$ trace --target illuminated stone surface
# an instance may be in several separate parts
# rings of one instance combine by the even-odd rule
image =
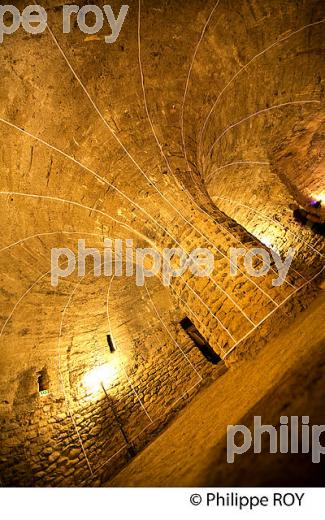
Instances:
[[[123,439],[102,391],[87,394],[83,385],[86,374],[103,365],[115,364],[116,377],[107,386],[127,433],[138,451],[157,434],[176,409],[185,404],[190,395],[225,371],[223,361],[217,368],[207,362],[178,323],[187,315],[219,355],[231,352],[224,362],[230,367],[240,360],[250,358],[309,304],[317,291],[318,278],[276,311],[274,303],[281,304],[292,292],[321,271],[322,237],[295,224],[289,204],[306,201],[306,193],[300,193],[301,184],[321,189],[321,168],[313,168],[311,159],[298,154],[305,166],[296,185],[293,170],[288,171],[288,183],[279,152],[292,151],[298,130],[309,135],[320,115],[324,97],[324,23],[315,24],[325,17],[323,1],[242,1],[220,2],[197,49],[185,97],[184,92],[193,54],[213,5],[200,0],[181,2],[143,3],[141,15],[141,68],[138,57],[138,3],[133,1],[117,42],[110,46],[101,39],[89,40],[78,30],[62,35],[60,7],[49,1],[48,22],[60,49],[49,32],[32,37],[21,29],[6,39],[0,49],[2,77],[0,90],[1,162],[1,254],[1,305],[2,331],[0,383],[1,439],[0,458],[2,482],[6,485],[61,485],[102,484],[128,462]],[[188,252],[197,247],[209,247],[215,254],[216,265],[213,281],[186,275],[175,280],[170,288],[164,288],[159,279],[148,279],[146,287],[136,287],[132,278],[95,278],[90,275],[81,281],[75,274],[61,281],[55,290],[50,284],[49,272],[51,247],[67,247],[76,252],[78,238],[86,238],[88,247],[102,248],[104,238],[134,239],[135,248],[153,244],[158,249],[180,245]],[[260,246],[262,242],[285,256],[291,246],[298,251],[286,283],[278,288],[272,286],[273,273],[255,280],[243,272],[236,279],[229,276],[229,248]],[[39,396],[37,374],[46,367],[49,379],[49,395]],[[286,39],[257,58],[240,73],[218,99],[218,95],[243,66],[282,37]],[[118,350],[111,355],[105,336],[111,332]],[[232,128],[226,129],[253,113],[273,107]],[[215,106],[201,139],[202,126],[214,102]],[[269,164],[234,164],[243,161],[264,162]]]

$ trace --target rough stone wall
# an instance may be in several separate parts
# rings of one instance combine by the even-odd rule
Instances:
[[[32,362],[30,368],[24,372],[18,371],[18,387],[12,404],[1,402],[1,477],[3,485],[37,486],[52,485],[98,485],[127,463],[128,454],[123,437],[114,418],[111,407],[100,388],[91,393],[83,388],[83,379],[88,370],[106,363],[117,368],[114,378],[105,385],[127,435],[134,445],[136,450],[141,449],[166,422],[177,408],[183,405],[202,385],[225,370],[223,363],[215,367],[204,358],[178,323],[184,314],[170,310],[171,306],[158,309],[170,333],[171,338],[158,319],[153,317],[149,302],[142,297],[139,302],[138,291],[133,290],[133,317],[124,317],[121,323],[112,323],[117,351],[111,355],[106,344],[106,331],[104,325],[92,330],[92,320],[96,317],[96,323],[104,323],[92,299],[93,316],[88,316],[83,330],[74,330],[70,327],[62,336],[60,359],[54,355]],[[126,304],[125,299],[132,298],[132,287],[124,287],[120,281],[112,297],[113,307]],[[37,372],[40,367],[47,369],[49,377],[49,395],[39,397],[37,385]],[[159,282],[150,283],[150,292],[155,290],[155,299],[159,301],[161,289]],[[73,320],[80,309],[81,299],[77,298],[73,305]],[[129,342],[130,324],[132,320],[138,331]],[[95,289],[89,287],[87,297]]]
[[[204,177],[207,191],[219,208],[238,222],[266,245],[274,248],[285,255],[291,246],[296,248],[299,268],[309,274],[322,265],[318,251],[324,253],[324,240],[309,229],[303,228],[294,221],[291,206],[298,202],[305,206],[311,197],[323,199],[323,169],[315,167],[322,159],[320,132],[316,133],[309,146],[302,140],[305,134],[307,141],[312,135],[310,130],[322,116],[324,104],[324,5],[321,1],[290,3],[276,1],[271,2],[241,2],[236,10],[226,8],[233,6],[232,1],[220,8],[213,18],[200,47],[188,96],[189,104],[187,111],[188,147],[191,157]],[[201,88],[213,74],[213,82],[206,91]]]
[[[275,250],[282,256],[286,256],[291,248],[295,248],[295,268],[307,276],[311,276],[321,269],[323,263],[322,256],[324,252],[324,238],[314,233],[307,227],[300,226],[294,219],[292,209],[288,206],[297,206],[296,201],[276,175],[268,166],[256,166],[244,172],[247,168],[234,166],[231,175],[225,170],[219,173],[218,182],[209,186],[210,195],[219,208],[226,213],[233,216],[246,229],[268,247]]]
[[[273,166],[276,172],[298,203],[308,211],[312,213],[323,222],[325,221],[325,210],[324,206],[316,207],[310,204],[314,202],[323,202],[325,197],[324,188],[324,180],[325,158],[324,146],[325,140],[325,117],[324,113],[320,111],[315,118],[309,121],[305,121],[303,125],[298,126],[280,143],[273,149]]]
[[[186,314],[221,356],[238,344],[227,363],[251,354],[305,305],[314,292],[300,294],[255,331],[253,327],[275,310],[271,298],[279,305],[305,282],[293,269],[282,288],[272,287],[273,273],[255,281],[244,273],[233,279],[229,277],[229,247],[260,246],[269,230],[269,222],[258,223],[256,213],[250,214],[251,227],[232,203],[225,205],[214,195],[236,196],[240,191],[253,208],[257,192],[262,194],[257,207],[266,206],[274,216],[274,193],[284,209],[288,203],[287,192],[277,177],[254,175],[225,178],[214,192],[206,177],[219,163],[219,150],[211,157],[198,148],[198,130],[217,93],[240,65],[287,30],[288,19],[293,29],[320,17],[321,2],[243,1],[221,3],[197,55],[184,104],[184,89],[195,45],[213,5],[195,0],[188,2],[143,3],[141,69],[138,61],[137,2],[130,2],[130,12],[116,45],[108,47],[101,39],[88,42],[76,28],[68,35],[61,35],[61,8],[49,3],[49,23],[59,45],[48,32],[32,38],[20,30],[0,47],[0,59],[3,75],[0,87],[1,111],[1,244],[1,358],[0,382],[2,479],[6,485],[67,485],[100,483],[127,461],[119,435],[104,397],[88,401],[80,392],[80,382],[89,370],[106,362],[120,363],[119,378],[109,387],[128,434],[133,437],[148,427],[136,440],[138,450],[169,418],[174,401],[199,389],[197,374],[177,346],[177,342],[205,381],[218,376],[220,370],[208,364],[177,324]],[[70,247],[75,253],[77,238],[86,238],[88,247],[102,247],[102,238],[134,238],[134,246],[162,248],[181,245],[186,252],[205,246],[215,253],[215,271],[209,280],[195,278],[187,274],[173,282],[169,292],[162,291],[160,282],[147,284],[153,300],[171,333],[164,328],[144,288],[135,292],[131,283],[114,281],[108,299],[108,279],[86,278],[79,289],[76,274],[62,281],[57,289],[51,287],[48,273],[51,247]],[[233,120],[255,110],[257,98],[261,108],[267,105],[271,90],[251,88],[247,100],[247,80],[235,91],[235,102],[229,98],[218,108],[207,132],[207,146]],[[259,152],[276,143],[297,118],[313,115],[314,107],[292,109],[267,119],[269,132],[265,132],[265,120],[260,118],[249,134],[251,151]],[[300,72],[295,65],[281,68],[281,80],[285,86],[299,85],[301,94],[321,96],[322,82],[315,79],[319,52],[309,52],[302,64],[310,74]],[[240,159],[249,139],[245,124],[233,136],[229,131],[221,147],[224,161]],[[46,366],[51,388],[49,397],[37,397],[36,374]],[[280,68],[257,68],[254,85],[267,85]],[[273,230],[272,236],[280,236],[282,253],[296,243],[290,233]],[[318,263],[308,249],[301,248],[301,264],[310,261],[309,277],[314,273]],[[111,331],[117,344],[117,353],[109,355],[105,335]],[[124,372],[123,365],[148,414],[158,420],[152,425]],[[184,157],[182,137],[182,111],[184,116],[184,137],[192,173]],[[291,98],[291,90],[278,95],[279,103]],[[313,29],[307,38],[320,38],[320,29]],[[161,148],[154,139],[148,113]],[[144,74],[145,105],[140,72]],[[280,212],[281,225],[287,218]],[[251,160],[258,155],[243,156]]]

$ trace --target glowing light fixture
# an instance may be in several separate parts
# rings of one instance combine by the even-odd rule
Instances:
[[[314,208],[319,209],[321,206],[321,201],[313,200],[310,202],[310,206]]]
[[[107,387],[110,386],[117,376],[117,371],[116,367],[112,364],[106,364],[97,367],[86,373],[83,379],[82,384],[85,389],[86,389],[87,393],[94,394],[99,392],[103,384]]]
[[[279,252],[277,244],[277,240],[281,240],[283,236],[284,231],[279,226],[276,222],[272,223],[269,223],[267,230],[262,230],[257,232],[257,237],[263,245],[279,254]]]
[[[264,234],[258,237],[262,244],[263,244],[268,248],[276,252],[278,252],[275,242],[276,240],[276,234],[274,231],[274,236],[271,236],[271,230],[268,230],[270,233],[269,237]]]
[[[129,440],[118,413],[115,407],[114,402],[107,389],[117,377],[118,373],[116,366],[112,364],[104,364],[93,369],[85,374],[81,385],[86,389],[87,394],[90,394],[92,398],[102,391],[104,392],[104,395],[108,402],[113,415],[127,447],[127,453],[130,458],[134,457],[136,453],[135,449],[131,441]]]
[[[321,205],[324,205],[325,203],[325,190],[320,191],[322,192],[316,193],[315,192],[311,193],[311,205],[318,204],[316,203],[321,203]]]
[[[262,236],[261,238],[260,236],[260,240],[266,247],[271,248],[272,248],[272,242],[270,238],[265,236]]]

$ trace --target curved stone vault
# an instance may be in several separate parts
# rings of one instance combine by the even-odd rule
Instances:
[[[325,240],[310,227],[301,227],[293,218],[291,206],[297,204],[306,209],[314,199],[324,201],[324,66],[325,6],[323,0],[246,0],[132,1],[118,40],[110,46],[104,42],[107,26],[95,37],[86,37],[75,24],[69,35],[61,31],[62,2],[40,2],[47,8],[48,30],[39,35],[27,35],[21,28],[0,46],[1,214],[1,359],[0,382],[1,441],[0,457],[1,479],[5,485],[100,485],[126,463],[129,455],[104,393],[86,394],[83,382],[86,374],[103,365],[110,366],[109,392],[129,438],[138,451],[162,428],[171,415],[201,387],[253,354],[308,304],[319,289]],[[207,280],[186,273],[165,288],[160,277],[148,279],[143,287],[137,287],[133,277],[94,277],[89,269],[82,280],[74,273],[52,288],[50,273],[51,249],[66,247],[76,253],[78,239],[85,239],[88,247],[103,249],[103,239],[132,239],[135,247],[152,247],[160,252],[167,247],[180,247],[187,253],[198,247],[206,247],[215,255],[215,270]],[[231,247],[273,249],[283,258],[292,247],[297,252],[284,285],[273,287],[274,270],[259,279],[247,274],[242,263],[237,277],[229,277]],[[187,316],[221,358],[217,367],[207,362],[180,323]],[[38,374],[46,374],[49,395],[39,397]],[[111,354],[105,337],[112,335],[117,350]],[[324,221],[324,205],[313,211]],[[114,0],[112,10],[117,11],[121,3]],[[27,2],[16,2],[22,10]]]

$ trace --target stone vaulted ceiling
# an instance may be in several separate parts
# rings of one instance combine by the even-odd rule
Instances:
[[[69,2],[41,2],[48,10],[48,31],[32,37],[20,29],[0,46],[1,232],[1,335],[0,406],[6,416],[16,409],[26,413],[35,373],[46,365],[53,383],[53,394],[61,398],[59,371],[71,393],[71,406],[77,406],[75,386],[82,371],[106,358],[102,346],[109,329],[114,331],[124,365],[131,370],[142,365],[147,373],[164,352],[154,350],[155,341],[162,345],[184,340],[177,324],[184,315],[193,312],[192,320],[220,353],[227,351],[272,309],[272,301],[283,302],[290,293],[289,285],[278,291],[266,280],[254,284],[246,278],[237,285],[224,277],[227,250],[240,242],[262,243],[284,255],[292,246],[299,251],[290,282],[315,275],[321,269],[324,240],[309,229],[301,230],[292,217],[291,203],[306,205],[311,197],[324,198],[324,101],[325,3],[321,0],[246,0],[132,1],[118,40],[110,46],[103,40],[107,27],[94,38],[87,38],[75,24],[70,34],[62,34],[62,5]],[[215,282],[224,292],[217,297],[203,286],[196,285],[194,294],[180,282],[167,291],[158,280],[148,280],[148,288],[135,288],[134,281],[68,277],[55,290],[50,284],[49,270],[52,247],[67,247],[75,251],[78,238],[86,238],[88,247],[103,247],[103,237],[133,239],[135,246],[161,248],[179,244],[185,248],[216,244],[221,266]],[[222,320],[212,325],[207,308]],[[193,375],[185,376],[189,387],[197,383]],[[111,5],[116,12],[121,4],[114,0]],[[162,327],[161,316],[168,325],[169,332]],[[28,3],[16,2],[20,10]]]

